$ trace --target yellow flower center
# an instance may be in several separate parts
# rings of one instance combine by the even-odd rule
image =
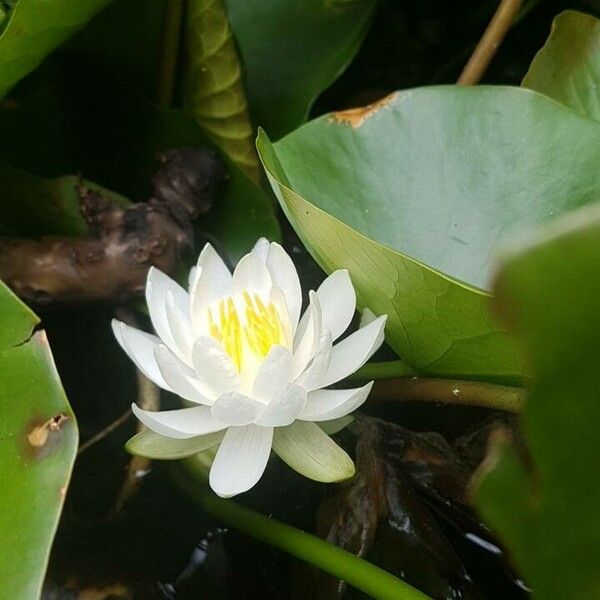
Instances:
[[[284,327],[276,308],[272,303],[265,305],[256,293],[252,296],[246,291],[242,291],[244,313],[241,318],[233,298],[221,299],[215,309],[216,316],[209,308],[208,315],[210,332],[213,337],[220,342],[233,361],[238,371],[241,371],[245,352],[249,351],[261,358],[265,357],[273,345],[285,343],[285,336]]]

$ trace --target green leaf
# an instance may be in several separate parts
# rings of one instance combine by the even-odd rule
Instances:
[[[544,46],[535,57],[522,83],[524,87],[540,92],[562,103],[583,115],[600,121],[600,21],[594,17],[573,11],[566,11],[556,17],[553,22],[550,35]]]
[[[254,122],[265,129],[274,138],[279,138],[304,122],[316,97],[334,81],[348,65],[358,50],[370,24],[378,0],[302,0],[225,0],[231,26],[239,46],[244,65],[245,85]]]
[[[86,180],[70,175],[49,179],[30,174],[0,162],[0,183],[6,200],[0,204],[0,231],[3,235],[33,237],[50,234],[54,235],[81,236],[87,234],[87,226],[80,212],[78,189],[79,185],[100,192],[118,205],[125,206],[129,201],[123,197]]]
[[[600,124],[584,118],[544,96],[519,88],[446,86],[398,92],[374,106],[318,118],[271,146],[263,133],[258,140],[259,153],[283,209],[310,252],[327,272],[347,267],[359,295],[359,308],[367,307],[377,314],[388,313],[387,341],[405,361],[425,374],[509,380],[522,376],[523,366],[520,354],[488,312],[487,284],[493,247],[502,237],[600,198],[598,147]]]
[[[176,439],[163,436],[149,430],[145,430],[133,436],[127,443],[126,450],[132,454],[141,456],[152,459],[164,460],[185,458],[202,452],[220,443],[225,432],[218,432],[202,436],[185,439]]]
[[[189,0],[187,4],[185,37],[187,53],[184,96],[186,108],[193,114],[199,124],[249,178],[260,183],[261,173],[253,142],[253,130],[248,113],[248,107],[242,77],[242,68],[229,23],[224,0]]]
[[[77,448],[77,427],[59,380],[44,331],[31,335],[38,318],[0,282],[0,404],[2,411],[0,422],[0,472],[3,483],[0,505],[0,597],[18,600],[31,600],[39,597],[52,541],[56,530]]]
[[[275,428],[273,440],[273,450],[282,460],[299,473],[308,478],[322,482],[333,482],[345,480],[353,476],[355,471],[353,462],[346,452],[341,448],[315,423],[298,420],[286,427]]]
[[[502,261],[495,285],[496,305],[505,322],[521,339],[533,368],[534,380],[523,414],[523,425],[533,465],[524,466],[513,449],[503,442],[499,443],[481,469],[475,492],[478,509],[508,547],[517,565],[538,599],[585,600],[600,597],[600,555],[597,550],[600,537],[600,480],[597,475],[600,471],[600,315],[598,308],[600,260],[600,209],[599,205],[579,210],[531,234],[528,241],[513,249]]]
[[[22,78],[37,67],[48,54],[89,21],[96,13],[109,4],[110,0],[40,0],[20,0],[10,14],[8,23],[6,23],[0,37],[0,97]]]

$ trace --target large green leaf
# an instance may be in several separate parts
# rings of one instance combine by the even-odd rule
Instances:
[[[271,146],[263,133],[258,140],[259,152],[283,208],[300,237],[324,269],[349,268],[362,306],[389,315],[387,340],[404,359],[425,373],[483,378],[518,377],[522,372],[522,359],[488,313],[486,288],[493,246],[505,235],[600,198],[600,125],[539,94],[519,88],[447,86],[398,92],[376,106],[318,118]]]
[[[38,66],[41,61],[53,50],[84,25],[99,11],[112,0],[19,0],[9,17],[0,36],[0,97],[4,95],[13,85]]]
[[[355,55],[364,37],[377,4],[377,0],[250,0],[225,0],[232,29],[239,45],[245,69],[245,83],[253,121],[265,129],[272,137],[277,138],[291,131],[305,121],[316,97],[338,77]]]
[[[0,474],[3,484],[0,503],[0,597],[18,600],[33,600],[39,596],[52,542],[59,518],[77,448],[77,430],[74,418],[60,383],[44,331],[31,334],[38,320],[36,316],[0,282]]]
[[[600,121],[600,20],[588,15],[572,11],[566,11],[555,18],[549,38],[544,46],[535,57],[523,81],[523,86],[540,92],[566,105],[583,115]]]
[[[600,282],[600,206],[593,206],[573,213],[533,234],[526,243],[516,248],[503,260],[495,286],[496,304],[505,322],[522,340],[533,367],[534,382],[524,409],[523,424],[533,465],[526,466],[506,443],[499,442],[482,468],[476,493],[477,503],[483,515],[508,546],[516,563],[539,599],[586,600],[600,597],[600,554],[597,549],[600,538],[600,419]]]

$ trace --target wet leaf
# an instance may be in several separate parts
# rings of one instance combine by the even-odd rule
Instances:
[[[20,0],[11,12],[0,36],[0,97],[6,94],[8,90],[27,74],[37,67],[48,54],[89,21],[96,13],[109,4],[111,0],[54,0],[50,2],[43,0]]]
[[[57,374],[44,331],[31,334],[37,319],[4,285],[0,283],[0,320],[2,324],[0,339],[0,404],[2,411],[0,422],[0,471],[4,489],[0,497],[0,574],[0,597],[22,600],[31,600],[39,596],[51,546],[64,500],[77,447],[77,427]]]
[[[328,540],[360,556],[367,556],[379,565],[407,580],[433,598],[481,598],[480,593],[470,579],[464,566],[422,496],[423,491],[419,485],[415,486],[415,472],[422,475],[421,484],[427,489],[435,490],[447,507],[453,502],[461,504],[469,473],[450,446],[438,434],[417,434],[398,426],[375,419],[360,417],[352,428],[357,434],[356,458],[357,476],[321,506],[318,531]],[[344,583],[327,576],[319,575],[313,597],[323,599],[342,598],[345,591]]]
[[[582,115],[600,121],[600,20],[588,15],[572,11],[565,11],[554,19],[550,35],[544,46],[535,57],[522,83],[524,87],[540,92],[564,104]]]
[[[225,0],[231,25],[243,60],[246,91],[254,123],[265,129],[275,139],[295,129],[306,120],[310,109],[317,96],[335,80],[350,62],[358,50],[370,23],[378,0],[302,0]]]
[[[596,200],[599,196],[597,140],[600,135],[600,125],[538,94],[519,88],[426,87],[397,93],[373,106],[320,117],[272,145],[264,133],[259,136],[258,148],[272,185],[288,218],[315,259],[327,272],[347,267],[359,296],[359,306],[388,316],[386,340],[401,357],[423,373],[484,379],[518,379],[523,373],[523,360],[512,342],[489,314],[487,285],[493,248],[505,236]]]
[[[534,379],[523,413],[523,427],[533,465],[530,469],[504,437],[497,439],[477,478],[475,496],[481,513],[510,549],[515,562],[539,599],[588,599],[600,596],[600,556],[597,551],[600,534],[600,481],[597,476],[600,466],[600,316],[598,309],[600,257],[600,205],[585,208],[529,234],[528,239],[506,254],[499,269],[495,285],[497,311],[521,339],[533,367]]]

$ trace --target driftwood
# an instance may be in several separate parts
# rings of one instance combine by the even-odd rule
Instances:
[[[215,153],[206,149],[183,148],[169,151],[159,158],[161,165],[153,180],[154,193],[151,199],[124,208],[116,205],[99,193],[79,186],[80,209],[90,231],[86,238],[44,237],[37,239],[0,238],[0,277],[18,296],[31,303],[46,304],[93,301],[121,302],[143,291],[148,268],[154,266],[167,273],[174,273],[183,258],[193,247],[192,221],[212,206],[216,190],[226,175],[224,166]]]

